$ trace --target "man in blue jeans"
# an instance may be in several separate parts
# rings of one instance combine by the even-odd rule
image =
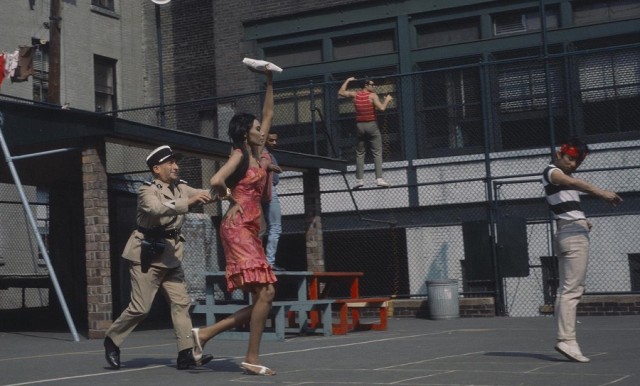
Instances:
[[[544,169],[542,180],[548,205],[557,223],[557,231],[555,237],[555,252],[558,259],[559,283],[554,310],[557,327],[557,341],[555,349],[570,360],[582,363],[591,362],[582,353],[576,339],[576,321],[577,307],[584,292],[589,254],[589,233],[592,227],[581,208],[579,192],[583,192],[615,205],[621,203],[622,199],[614,192],[599,188],[585,181],[571,176],[587,156],[588,147],[576,137],[563,143],[556,153],[552,163]]]
[[[261,165],[267,172],[267,178],[266,185],[263,192],[262,203],[263,214],[267,227],[266,231],[267,235],[267,239],[265,251],[267,260],[274,271],[284,271],[285,269],[276,264],[276,254],[279,240],[282,229],[281,222],[281,208],[277,192],[277,186],[279,182],[279,174],[283,171],[278,165],[276,158],[270,151],[276,147],[278,138],[278,134],[274,133],[272,129],[267,138],[261,158]]]

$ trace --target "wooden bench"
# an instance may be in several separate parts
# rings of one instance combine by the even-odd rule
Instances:
[[[325,336],[332,336],[332,310],[331,306],[335,301],[332,299],[322,299],[318,300],[309,300],[273,301],[270,316],[273,321],[273,332],[266,328],[263,334],[263,340],[285,340],[286,333],[306,334],[311,333],[321,333]],[[196,304],[191,312],[198,314],[202,313],[207,315],[207,324],[215,323],[219,316],[225,317],[249,305],[246,304]],[[229,339],[248,339],[249,331],[227,331],[217,336],[220,338]],[[309,322],[308,313],[313,311],[321,314],[322,325],[312,327]],[[290,315],[293,313],[297,314],[296,325],[292,325]]]
[[[336,299],[333,308],[338,314],[338,323],[333,323],[333,333],[337,335],[345,334],[349,331],[370,330],[387,330],[387,311],[389,298],[385,297],[378,297],[376,298],[360,298]],[[361,322],[360,308],[378,308],[378,322],[368,323]],[[351,314],[351,324],[348,319]]]
[[[0,290],[5,290],[11,288],[21,288],[22,298],[22,308],[26,308],[26,288],[50,288],[51,284],[51,277],[47,274],[0,274]]]

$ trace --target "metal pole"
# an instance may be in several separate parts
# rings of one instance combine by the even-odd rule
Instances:
[[[158,64],[159,78],[159,92],[160,112],[159,110],[160,118],[160,126],[165,128],[165,117],[164,94],[163,67],[162,48],[162,35],[160,19],[160,6],[157,4],[155,4],[155,21],[156,25],[157,45]]]
[[[555,127],[553,113],[553,97],[551,88],[550,69],[548,55],[548,47],[546,17],[544,2],[544,0],[540,0],[539,5],[542,48],[542,57],[544,61],[545,77],[545,84],[547,100],[548,123],[549,127],[550,149],[552,155],[555,150]]]
[[[311,120],[312,124],[313,146],[313,154],[318,155],[317,131],[316,128],[315,115],[316,109],[314,89],[313,80],[310,83],[310,97],[311,113],[312,115]]]
[[[60,105],[60,89],[61,67],[61,19],[60,12],[61,0],[51,0],[50,5],[49,28],[49,58],[48,81],[48,87],[47,102],[53,104]]]
[[[0,111],[0,143],[8,165],[19,193],[23,206],[27,214],[32,230],[36,236],[36,238],[39,248],[47,267],[54,288],[63,310],[67,323],[75,341],[78,342],[79,340],[78,334],[57,279],[55,272],[50,260],[48,253],[38,229],[33,213],[31,209],[20,180],[14,165],[2,132],[4,121],[3,115]]]

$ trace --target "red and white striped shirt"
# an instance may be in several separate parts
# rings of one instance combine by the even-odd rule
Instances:
[[[361,90],[356,92],[356,95],[354,101],[356,113],[356,122],[368,122],[375,121],[376,119],[375,111],[374,106],[370,99],[370,92],[366,90]]]

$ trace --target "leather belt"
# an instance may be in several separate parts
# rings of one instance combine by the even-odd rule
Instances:
[[[574,219],[570,220],[564,219],[557,219],[556,222],[558,226],[562,226],[570,224],[581,221],[586,221],[586,218],[581,218],[583,219]]]
[[[180,236],[181,229],[177,228],[173,229],[151,229],[140,227],[138,227],[137,230],[147,236],[151,238],[158,238],[175,239]]]

